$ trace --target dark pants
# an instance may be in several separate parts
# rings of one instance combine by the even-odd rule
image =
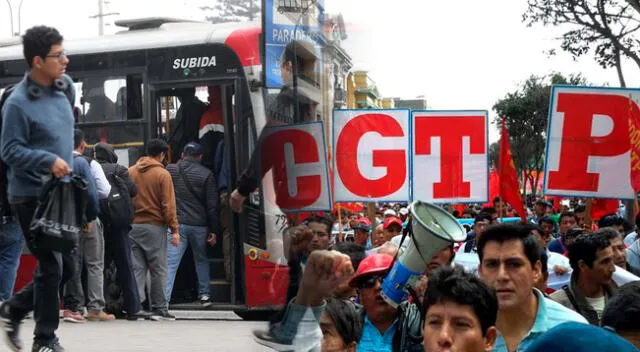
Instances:
[[[55,252],[39,250],[33,247],[33,235],[29,229],[37,204],[35,199],[19,204],[11,206],[24,234],[26,244],[39,263],[34,274],[34,279],[12,298],[8,302],[13,320],[22,321],[30,311],[34,311],[34,319],[36,324],[34,334],[34,339],[43,342],[50,342],[56,338],[55,332],[59,324],[59,308],[60,304],[59,293],[60,286],[64,284],[73,274],[75,270],[72,257],[68,255],[63,255],[59,252]]]
[[[116,267],[117,284],[123,289],[124,308],[128,314],[133,314],[137,313],[141,310],[140,299],[134,274],[132,268],[131,250],[129,236],[129,228],[123,228],[119,229],[110,227],[105,227],[104,231],[105,241],[105,257],[114,260]]]

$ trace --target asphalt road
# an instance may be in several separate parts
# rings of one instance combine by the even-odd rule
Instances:
[[[267,322],[247,322],[243,321],[231,312],[189,312],[171,311],[178,317],[178,321],[134,321],[119,320],[110,322],[87,322],[83,324],[66,323],[61,321],[58,335],[62,346],[69,352],[102,351],[106,352],[117,351],[190,351],[241,352],[248,351],[265,352],[271,350],[254,343],[250,333],[254,329],[265,329]],[[34,321],[28,318],[21,327],[21,335],[26,344],[25,351],[31,351],[31,343]],[[0,351],[9,351],[6,347],[0,339]]]

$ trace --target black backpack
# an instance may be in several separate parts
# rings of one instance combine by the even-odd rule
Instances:
[[[9,203],[7,190],[8,186],[7,177],[7,172],[8,166],[0,157],[0,218],[4,224],[8,217],[12,216],[11,208]],[[16,84],[7,86],[0,97],[0,132],[2,128],[3,119],[2,111],[5,103],[8,98],[15,89]],[[74,98],[71,89],[71,83],[64,92],[68,99],[72,109],[74,109]]]
[[[128,188],[125,181],[114,172],[105,176],[111,186],[111,190],[108,197],[105,199],[100,200],[100,219],[107,227],[125,227],[130,225],[133,221],[135,213],[133,202],[130,196]]]

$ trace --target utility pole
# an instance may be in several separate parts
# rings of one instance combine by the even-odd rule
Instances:
[[[6,0],[7,4],[9,8],[10,24],[11,35],[12,37],[15,36],[14,28],[13,23],[13,12],[10,0]]]
[[[104,33],[104,17],[109,16],[115,15],[119,15],[121,13],[117,12],[114,12],[104,13],[104,4],[109,4],[103,0],[98,0],[98,13],[97,15],[89,16],[89,18],[98,18],[98,32],[101,37]]]

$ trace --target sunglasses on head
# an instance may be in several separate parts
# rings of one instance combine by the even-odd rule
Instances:
[[[386,277],[386,273],[382,274],[374,275],[363,278],[357,282],[356,286],[360,289],[371,288],[375,286],[377,282],[383,283],[382,282],[385,277]]]

